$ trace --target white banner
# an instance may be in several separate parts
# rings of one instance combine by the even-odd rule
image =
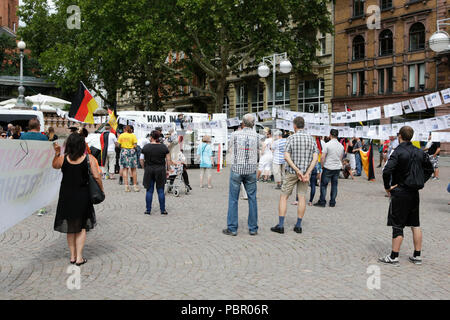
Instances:
[[[52,143],[41,141],[17,140],[1,140],[0,146],[0,234],[31,215],[36,211],[44,207],[54,201],[58,197],[62,175],[60,170],[56,170],[52,168],[52,162],[54,155]],[[62,145],[62,141],[57,142]]]

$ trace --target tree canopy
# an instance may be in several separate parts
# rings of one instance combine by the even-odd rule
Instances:
[[[256,68],[263,56],[278,52],[287,52],[296,72],[310,72],[313,63],[317,61],[316,50],[318,46],[317,32],[333,32],[326,0],[204,0],[54,0],[55,6],[51,11],[46,0],[24,0],[18,14],[26,25],[18,30],[42,66],[44,73],[66,92],[75,91],[80,80],[100,94],[109,105],[116,105],[116,93],[132,90],[143,104],[148,90],[151,94],[151,110],[161,108],[163,100],[171,94],[178,84],[190,83],[192,90],[211,95],[216,111],[220,110],[226,88],[226,80],[229,75],[239,70]],[[72,4],[81,8],[81,29],[71,29],[67,28],[67,9]],[[166,58],[172,52],[182,52],[186,57],[177,65],[167,65]],[[206,86],[192,83],[193,75],[203,73],[207,81]],[[106,90],[106,95],[96,88]],[[144,85],[148,79],[150,86]]]

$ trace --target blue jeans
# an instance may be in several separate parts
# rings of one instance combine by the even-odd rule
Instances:
[[[327,204],[326,203],[326,196],[328,183],[331,181],[331,192],[329,205],[335,205],[336,203],[336,199],[338,188],[338,182],[339,174],[341,170],[331,170],[324,168],[322,174],[321,178],[320,191],[320,198],[319,203],[323,205]]]
[[[318,173],[317,166],[316,166],[311,173],[310,182],[310,189],[311,187],[310,193],[310,197],[309,202],[313,202],[314,197],[316,192],[316,188],[317,178]]]
[[[247,175],[242,175],[232,172],[231,171],[230,178],[229,195],[229,199],[227,221],[227,225],[229,230],[233,232],[237,232],[238,226],[238,202],[239,200],[240,186],[242,182],[247,193],[248,198],[249,208],[248,225],[249,231],[253,232],[258,230],[257,221],[258,218],[257,213],[257,202],[256,198],[257,188],[257,184],[256,173],[251,174]]]
[[[362,169],[362,165],[361,156],[359,152],[359,151],[355,153],[356,170],[357,174],[357,175],[361,175]]]
[[[147,212],[150,212],[152,207],[152,202],[154,190],[155,182],[154,180],[150,180],[150,186],[146,193],[146,204]],[[165,211],[165,200],[164,187],[162,188],[157,188],[158,199],[159,201],[161,213]]]

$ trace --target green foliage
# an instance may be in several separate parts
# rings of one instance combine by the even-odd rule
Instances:
[[[105,99],[109,105],[116,105],[116,93],[133,90],[144,105],[149,92],[153,111],[161,107],[163,100],[170,94],[169,89],[189,83],[193,90],[211,95],[215,102],[215,108],[220,110],[226,88],[226,78],[244,63],[246,69],[255,69],[263,56],[278,52],[287,52],[296,72],[309,72],[313,63],[318,61],[315,55],[318,44],[316,37],[318,32],[333,32],[326,0],[221,0],[55,0],[55,9],[50,11],[46,0],[24,0],[18,15],[26,25],[18,31],[33,53],[37,55],[46,75],[66,92],[76,91],[80,79],[90,88],[97,86],[107,92]],[[69,16],[66,10],[69,5],[78,5],[81,9],[81,29],[68,29],[66,23]],[[171,51],[184,52],[186,57],[181,64],[166,65],[165,61]],[[205,85],[194,86],[188,79],[193,79],[193,74],[206,81]],[[144,86],[148,79],[150,86]]]
[[[20,56],[19,52],[17,48],[15,39],[3,33],[0,37],[0,75],[14,76],[18,76],[20,73]],[[24,76],[40,76],[40,67],[36,59],[26,54],[25,53],[23,61],[24,72]]]

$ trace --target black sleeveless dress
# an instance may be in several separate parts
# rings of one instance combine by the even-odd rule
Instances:
[[[88,231],[96,226],[96,221],[94,208],[90,198],[88,186],[88,167],[87,158],[77,165],[71,164],[67,161],[66,155],[61,169],[63,176],[61,184],[57,209],[54,226],[54,230],[64,233],[78,233],[85,229]]]

